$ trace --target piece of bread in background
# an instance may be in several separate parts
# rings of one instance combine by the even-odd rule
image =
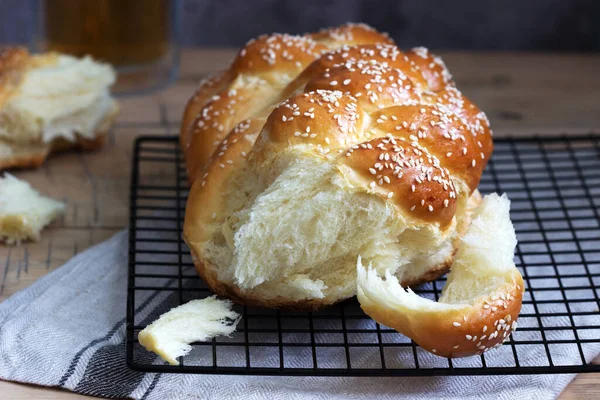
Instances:
[[[65,205],[58,201],[42,196],[26,182],[6,173],[4,177],[0,177],[0,241],[10,245],[19,243],[24,240],[39,240],[41,236],[41,230],[65,210]]]
[[[97,62],[88,57],[80,58],[54,53],[31,55],[23,48],[0,48],[0,169],[19,167],[36,167],[42,164],[48,155],[52,152],[75,148],[92,149],[100,147],[118,112],[117,102],[111,97],[110,88],[115,81],[115,72],[110,65]]]

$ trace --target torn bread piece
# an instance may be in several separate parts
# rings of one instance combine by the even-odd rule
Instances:
[[[93,149],[102,146],[104,139],[118,112],[117,102],[111,97],[110,88],[116,80],[116,73],[110,65],[97,62],[89,57],[80,58],[54,53],[31,55],[25,49],[19,48],[0,49],[0,169],[18,167],[33,167],[41,165],[50,153],[74,148]]]
[[[34,189],[26,182],[6,173],[3,179],[0,176],[0,241],[3,241],[7,244],[18,244],[24,240],[32,240],[39,241],[41,234],[41,230],[65,210],[65,205],[58,201],[43,196]]]
[[[357,296],[363,310],[377,322],[395,329],[413,340],[427,351],[443,357],[464,357],[480,354],[501,344],[516,328],[524,289],[523,280],[513,261],[514,252],[517,242],[515,232],[509,217],[510,202],[506,197],[492,194],[485,197],[482,203],[475,211],[471,225],[460,244],[446,284],[438,302],[418,296],[410,288],[404,289],[393,274],[388,270],[383,279],[371,265],[366,270],[359,257],[357,268]]]
[[[229,335],[235,331],[241,316],[232,310],[233,303],[228,300],[220,300],[215,296],[199,300],[194,300],[174,308],[162,315],[138,334],[139,343],[147,349],[157,354],[171,365],[179,365],[177,358],[187,354],[192,350],[191,342],[206,341],[220,335]]]

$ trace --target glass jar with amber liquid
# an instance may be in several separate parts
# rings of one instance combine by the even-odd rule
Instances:
[[[177,74],[179,57],[178,35],[181,0],[37,0],[35,4],[38,23],[34,46],[39,51],[55,51],[80,56],[89,55],[100,61],[111,63],[118,71],[118,80],[114,90],[117,94],[138,93],[159,88],[172,81]]]

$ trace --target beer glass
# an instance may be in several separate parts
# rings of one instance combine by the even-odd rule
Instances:
[[[179,54],[178,42],[181,4],[181,0],[34,0],[33,4],[36,17],[36,29],[33,46],[35,51],[55,51],[79,56],[90,55],[98,60],[112,64],[118,72],[118,79],[113,91],[117,94],[136,94],[160,88],[172,81],[178,72]]]

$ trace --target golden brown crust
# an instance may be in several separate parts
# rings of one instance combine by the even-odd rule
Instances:
[[[191,128],[199,113],[211,97],[222,91],[229,82],[228,74],[221,72],[211,76],[200,82],[199,86],[193,96],[188,101],[185,108],[180,129],[180,144],[182,149],[187,149],[190,143],[193,130]]]
[[[258,133],[264,124],[264,118],[258,117],[251,120],[246,120],[239,123],[228,137],[219,144],[218,152],[213,155],[210,162],[205,171],[192,186],[188,196],[200,201],[188,201],[186,205],[186,216],[184,224],[184,238],[192,250],[196,244],[208,240],[210,236],[210,226],[216,222],[222,222],[226,216],[221,215],[222,205],[222,194],[233,171],[240,168],[245,164],[247,155],[251,148]]]
[[[26,71],[26,66],[30,58],[29,53],[26,48],[18,47],[0,47],[0,107],[2,107],[8,98],[14,93]]]
[[[363,186],[368,187],[370,192],[374,192],[403,210],[403,214],[430,223],[438,223],[442,229],[448,227],[453,220],[456,210],[456,190],[447,170],[440,166],[434,157],[430,155],[426,148],[413,143],[397,140],[393,137],[383,137],[364,142],[350,153],[342,162],[353,170],[361,179]]]
[[[440,165],[448,170],[453,178],[465,182],[471,192],[476,189],[486,164],[491,154],[492,144],[490,135],[474,135],[467,124],[457,116],[433,105],[417,105],[393,106],[373,115],[377,122],[373,128],[380,132],[392,132],[394,137],[403,138],[407,141],[417,143],[424,148],[439,161]]]
[[[257,75],[264,79],[271,84],[276,84],[280,80],[278,75],[285,74],[292,76],[296,76],[309,64],[318,57],[322,52],[326,51],[326,47],[307,36],[277,34],[263,35],[248,42],[238,53],[231,66],[231,70],[234,75]]]
[[[416,47],[407,52],[406,56],[410,63],[421,72],[431,90],[438,91],[448,86],[454,86],[453,78],[441,58],[434,55],[426,48],[422,47]]]
[[[482,353],[502,343],[516,327],[516,323],[521,307],[524,288],[522,277],[515,267],[507,278],[506,282],[489,295],[480,298],[473,304],[451,310],[447,310],[436,312],[398,312],[394,307],[372,301],[360,296],[361,306],[368,315],[381,324],[391,327],[409,337],[425,349],[439,356],[451,358],[466,357]]]
[[[219,143],[231,130],[238,123],[265,109],[270,110],[289,96],[281,96],[289,92],[284,88],[323,53],[330,49],[336,49],[349,44],[392,43],[388,37],[363,24],[347,24],[340,27],[301,36],[282,34],[264,35],[250,41],[239,51],[230,68],[202,84],[186,106],[180,132],[180,143],[185,156],[189,182],[193,183],[210,158]]]
[[[360,45],[376,43],[394,43],[387,34],[379,32],[373,28],[363,23],[348,23],[337,27],[324,29],[316,33],[309,34],[308,36],[332,49],[340,48],[340,43],[347,45]]]

